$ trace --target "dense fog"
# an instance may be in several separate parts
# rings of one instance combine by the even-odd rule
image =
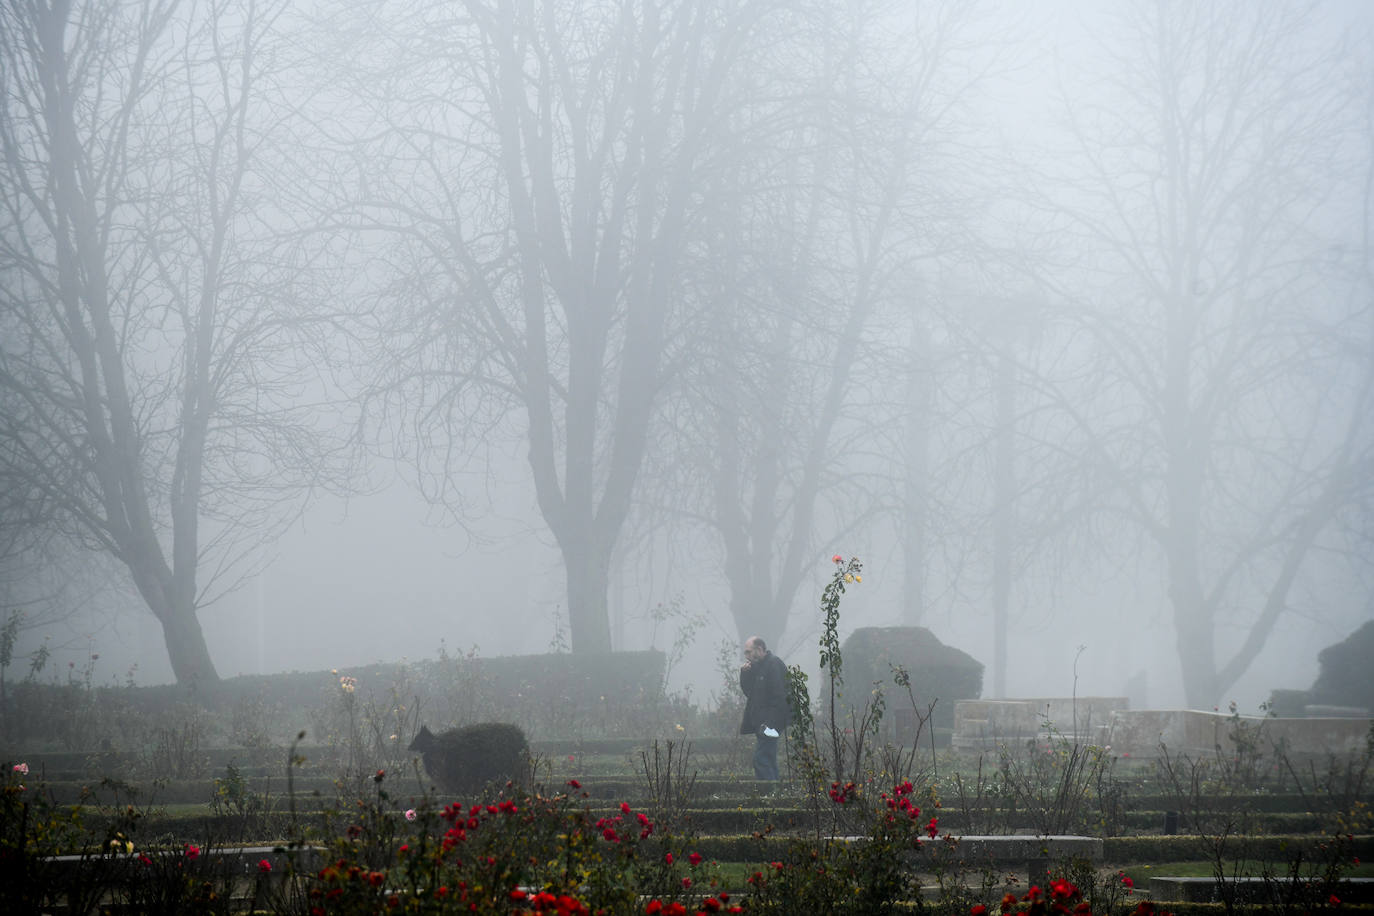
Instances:
[[[365,0],[198,5],[77,0],[67,14],[7,3],[0,37],[0,608],[15,625],[4,677],[148,684],[436,657],[659,648],[670,655],[671,687],[710,703],[748,634],[763,634],[785,660],[815,670],[820,596],[837,554],[864,560],[863,580],[844,596],[841,627],[920,625],[985,664],[983,696],[1128,696],[1133,706],[1259,706],[1274,688],[1310,686],[1320,651],[1374,616],[1374,9],[1367,2],[831,2],[724,0],[615,4]]]

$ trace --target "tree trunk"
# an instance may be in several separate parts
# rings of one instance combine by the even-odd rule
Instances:
[[[993,603],[993,698],[1004,698],[1008,695],[1006,682],[1008,649],[1009,611],[1012,586],[1012,556],[1016,539],[1015,526],[1016,522],[1015,435],[1015,395],[1016,367],[1011,357],[1004,351],[998,358],[996,451],[994,489],[993,572],[992,581]]]
[[[609,574],[609,551],[597,547],[588,533],[580,538],[574,535],[560,545],[566,572],[571,650],[576,653],[609,653],[612,649],[610,634],[608,606]]]
[[[929,477],[930,423],[933,394],[928,374],[931,361],[927,335],[921,320],[915,319],[908,344],[908,380],[906,394],[906,456],[901,528],[903,557],[902,620],[904,626],[919,626],[924,618],[926,599],[927,534],[929,503]]]
[[[1181,668],[1185,702],[1189,708],[1207,710],[1220,704],[1217,677],[1212,616],[1202,605],[1201,595],[1187,595],[1189,589],[1175,589],[1171,590],[1175,621],[1176,642]]]
[[[744,584],[731,583],[730,611],[735,622],[740,643],[753,636],[761,637],[770,650],[777,650],[787,623],[787,608],[779,609],[772,597],[763,590]]]
[[[200,623],[193,608],[180,611],[170,611],[161,618],[167,651],[177,683],[181,685],[214,684],[220,680],[210,656]]]

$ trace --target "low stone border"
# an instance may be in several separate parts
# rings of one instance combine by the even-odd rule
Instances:
[[[282,845],[201,848],[195,854],[200,868],[208,867],[220,874],[232,873],[256,874],[262,860],[270,862],[274,874],[282,874],[289,859],[294,858],[298,870],[313,871],[320,867],[322,848],[313,846],[291,848]],[[84,868],[134,868],[140,866],[143,855],[151,858],[184,856],[186,851],[168,848],[104,853],[72,854],[44,857],[39,860],[44,868],[51,868],[61,871]]]
[[[1014,867],[1024,869],[1028,884],[1044,886],[1051,864],[1071,859],[1080,860],[1095,866],[1103,860],[1103,842],[1101,838],[1073,835],[1018,836],[968,835],[946,835],[922,844],[921,854],[930,858],[931,867],[959,865]]]
[[[324,849],[316,846],[289,847],[281,845],[198,848],[195,854],[195,873],[231,881],[231,899],[248,901],[240,888],[262,881],[277,884],[288,879],[288,862],[294,858],[297,876],[313,872],[321,867]],[[110,851],[42,857],[33,861],[30,879],[61,882],[64,888],[45,912],[55,916],[87,916],[86,912],[74,907],[74,900],[65,889],[75,884],[91,887],[90,882],[105,879],[127,878],[146,865],[144,857],[158,862],[187,856],[186,849],[136,849],[132,852]],[[92,912],[127,912],[125,905],[114,906],[102,896]],[[260,864],[265,860],[271,865],[270,871],[263,875]],[[6,880],[23,880],[20,875],[7,875]]]
[[[963,835],[946,834],[937,838],[923,841],[913,858],[913,865],[923,871],[936,870],[942,868],[961,869],[994,867],[1023,869],[1029,885],[1044,885],[1051,865],[1067,860],[1080,860],[1094,867],[1103,861],[1103,842],[1101,838],[1073,835],[1049,835],[1045,836]],[[863,837],[842,837],[845,842],[863,842]]]
[[[1272,903],[1270,891],[1291,883],[1292,879],[1252,877],[1230,878],[1223,882],[1211,877],[1168,877],[1152,876],[1149,880],[1149,897],[1156,902],[1169,901],[1215,903],[1224,901],[1223,884],[1234,886],[1234,902],[1251,903]],[[1343,878],[1338,881],[1336,894],[1343,903],[1374,903],[1374,878]]]

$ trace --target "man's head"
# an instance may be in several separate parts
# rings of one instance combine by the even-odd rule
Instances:
[[[762,658],[768,654],[768,650],[763,638],[756,636],[751,636],[744,642],[744,653],[747,660],[752,663]]]

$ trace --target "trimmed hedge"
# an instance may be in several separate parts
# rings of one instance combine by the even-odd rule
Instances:
[[[340,677],[353,678],[352,693],[359,703],[370,698],[381,704],[418,704],[435,730],[480,721],[514,721],[535,739],[588,734],[642,736],[658,733],[689,715],[662,692],[666,657],[660,649],[600,654],[561,653],[484,658],[476,656],[359,666],[336,670],[230,677],[210,685],[100,686],[23,682],[8,688],[0,740],[11,747],[46,749],[94,747],[114,752],[147,749],[159,739],[158,731],[195,728],[180,735],[199,752],[236,742],[235,733],[249,735],[256,750],[270,756],[302,730],[319,743],[321,727],[340,698]]]

